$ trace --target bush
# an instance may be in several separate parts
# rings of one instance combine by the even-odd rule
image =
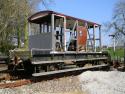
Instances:
[[[0,51],[2,54],[9,55],[9,50],[10,50],[15,48],[16,47],[11,44],[9,44],[5,42],[4,44],[3,42],[1,46],[0,44]]]

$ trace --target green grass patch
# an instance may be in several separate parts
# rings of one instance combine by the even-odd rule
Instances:
[[[119,58],[123,58],[124,56],[124,48],[116,48],[115,53],[113,49],[114,48],[107,48],[106,50],[109,52],[112,58],[112,59]]]

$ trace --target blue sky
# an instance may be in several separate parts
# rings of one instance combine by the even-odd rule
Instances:
[[[96,22],[103,25],[103,23],[104,23],[111,20],[113,14],[113,10],[114,6],[118,0],[50,0],[54,2],[48,7],[51,9],[51,10],[59,12],[65,14],[70,15],[75,17],[80,18],[91,21]],[[108,45],[110,44],[110,40],[111,40],[108,36],[108,34],[103,33],[102,35],[103,43],[104,45]],[[41,7],[41,10],[45,10],[47,8]]]

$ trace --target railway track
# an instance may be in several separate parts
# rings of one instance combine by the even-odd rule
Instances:
[[[18,87],[23,85],[30,84],[38,82],[45,80],[51,80],[57,78],[63,77],[66,76],[77,75],[85,71],[91,70],[90,71],[105,70],[109,70],[110,66],[107,64],[104,65],[99,65],[87,67],[79,68],[66,69],[64,70],[54,71],[39,73],[32,74],[32,77],[30,77],[26,79],[25,78],[23,79],[19,79],[13,80],[15,79],[11,80],[5,80],[4,78],[3,82],[1,79],[0,88],[9,88]]]

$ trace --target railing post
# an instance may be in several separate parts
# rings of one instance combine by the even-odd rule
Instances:
[[[55,39],[54,32],[54,14],[52,14],[51,17],[51,25],[52,29],[51,27],[52,39],[52,51],[55,51],[55,41],[54,37]]]

